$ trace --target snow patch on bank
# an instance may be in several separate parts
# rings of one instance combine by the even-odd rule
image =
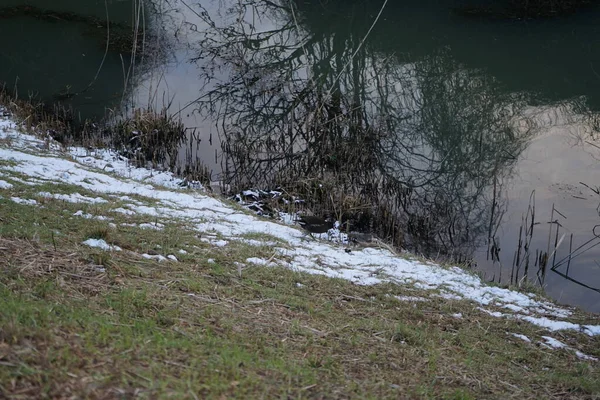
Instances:
[[[101,239],[95,239],[91,238],[81,243],[91,247],[100,248],[100,249],[108,251],[121,251],[122,249],[118,246],[109,245],[105,240]]]

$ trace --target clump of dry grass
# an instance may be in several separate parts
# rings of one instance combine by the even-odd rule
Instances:
[[[51,278],[56,280],[61,290],[71,290],[88,295],[94,295],[99,293],[106,287],[110,286],[111,282],[105,268],[101,266],[82,259],[78,253],[54,248],[50,246],[23,239],[0,238],[0,252],[3,256],[0,260],[0,269],[5,276],[17,277],[26,280],[34,280],[44,278]]]
[[[50,106],[46,104],[38,98],[34,97],[23,99],[12,93],[3,85],[0,89],[0,104],[6,109],[8,114],[13,118],[18,125],[28,132],[31,132],[44,137],[51,137],[64,144],[69,144],[75,142],[77,138],[77,125],[79,124],[72,109],[58,105]]]
[[[171,171],[175,170],[179,149],[186,137],[186,129],[181,121],[169,115],[165,107],[159,113],[152,110],[136,109],[129,118],[118,121],[111,129],[111,146],[136,162],[137,166],[146,166],[148,162],[155,168],[160,166],[167,165]]]

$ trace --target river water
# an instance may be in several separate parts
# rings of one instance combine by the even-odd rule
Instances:
[[[405,246],[434,259],[452,247],[474,256],[476,269],[485,279],[509,283],[520,282],[527,264],[525,242],[529,253],[528,275],[533,282],[541,282],[549,295],[561,302],[600,313],[600,246],[593,229],[600,221],[598,214],[600,175],[600,10],[593,7],[569,16],[538,20],[469,15],[460,12],[461,1],[286,2],[218,1],[198,3],[156,0],[147,12],[161,21],[169,57],[153,62],[136,81],[128,99],[138,106],[152,104],[159,109],[166,104],[193,132],[180,160],[199,159],[213,171],[214,179],[224,178],[224,156],[229,167],[239,167],[239,157],[232,160],[226,149],[257,146],[252,159],[263,159],[266,147],[271,155],[310,146],[313,136],[305,136],[309,122],[336,119],[342,138],[356,131],[376,133],[376,164],[381,181],[410,185]],[[81,23],[59,24],[22,15],[0,20],[0,37],[19,32],[17,40],[5,40],[0,51],[0,79],[12,84],[17,74],[20,90],[37,90],[47,99],[67,86],[87,86],[105,52],[99,39],[80,34]],[[122,54],[110,52],[92,93],[75,105],[87,114],[100,114],[121,101],[124,80]],[[260,178],[272,173],[273,163],[249,164]],[[544,274],[535,266],[536,251],[549,256]],[[341,158],[336,163],[352,163],[351,157]],[[328,129],[317,128],[310,134],[319,135]],[[425,236],[431,245],[422,245]]]

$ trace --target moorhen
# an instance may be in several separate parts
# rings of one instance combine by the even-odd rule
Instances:
[[[332,220],[328,219],[327,220],[319,217],[313,216],[299,216],[295,221],[299,223],[301,227],[305,230],[312,236],[313,233],[317,233],[319,234],[328,232],[329,230],[333,228],[334,224]]]

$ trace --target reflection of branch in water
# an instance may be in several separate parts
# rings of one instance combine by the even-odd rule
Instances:
[[[580,281],[569,276],[569,272],[571,263],[574,259],[589,251],[600,244],[600,232],[595,231],[600,227],[600,225],[595,225],[592,231],[594,237],[588,240],[573,250],[572,247],[573,237],[572,233],[570,238],[569,253],[557,262],[556,261],[556,253],[565,236],[564,233],[558,243],[558,231],[561,225],[556,221],[550,221],[557,224],[557,228],[553,253],[545,260],[553,256],[551,271],[566,279],[583,287],[600,293],[600,289],[592,287]],[[597,194],[600,192],[598,189],[595,189],[584,183],[579,182]],[[567,265],[566,272],[561,272],[557,270],[566,263]],[[555,209],[553,204],[552,211],[552,216],[555,211],[564,218],[567,218],[561,213]]]
[[[600,289],[588,285],[584,283],[569,276],[565,273],[560,272],[554,269],[552,269],[553,272],[566,279],[578,285],[594,291],[600,293]]]
[[[552,266],[552,270],[555,270],[561,266],[566,262],[570,262],[572,260],[588,251],[597,246],[600,245],[600,234],[596,233],[596,229],[600,227],[600,225],[595,225],[593,231],[594,237],[581,245],[571,252],[566,256]],[[584,249],[584,247],[595,241],[597,242]]]
[[[533,238],[534,227],[539,224],[535,219],[535,189],[530,194],[528,207],[526,213],[522,215],[521,224],[519,228],[519,235],[516,249],[513,256],[513,260],[510,278],[510,282],[515,284],[521,280],[519,277],[521,269],[524,266],[524,271],[521,277],[527,277],[529,272],[530,254],[531,243]],[[538,280],[540,273],[545,267],[544,257],[536,253],[535,265],[539,264],[538,273]],[[500,264],[500,269],[499,282],[501,281],[502,271],[502,264]],[[495,256],[500,262],[499,254]]]
[[[271,10],[268,2],[230,0],[231,12],[237,16],[244,10],[263,16],[276,14],[279,27],[266,33],[253,30],[242,18],[226,26],[215,25],[208,14],[200,13],[212,28],[198,44],[198,60],[203,60],[202,80],[213,83],[196,105],[201,111],[212,114],[218,122],[223,158],[224,180],[238,191],[250,186],[267,187],[282,185],[308,199],[312,207],[340,208],[352,224],[378,230],[376,234],[414,251],[429,255],[440,253],[455,259],[468,254],[496,230],[503,213],[505,200],[498,196],[492,202],[489,196],[493,184],[499,194],[503,179],[509,175],[533,130],[517,132],[515,124],[526,101],[524,96],[503,92],[496,80],[479,71],[465,69],[444,50],[412,63],[400,56],[375,52],[367,34],[374,21],[360,14],[351,33],[329,26],[324,30],[311,30],[316,25],[307,20],[317,15],[297,13],[296,8]]]
[[[590,186],[583,182],[578,182],[583,185],[598,195],[600,195],[600,188],[597,187],[595,188],[590,187]]]
[[[571,261],[576,258],[589,251],[600,244],[600,225],[595,225],[592,230],[594,237],[588,240],[573,250],[572,247],[573,236],[571,233],[569,252],[569,254],[561,259],[557,263],[554,259],[551,271],[552,271],[560,276],[581,286],[595,291],[600,292],[600,289],[592,287],[569,276]],[[593,188],[583,182],[579,182],[581,184],[597,194],[600,194],[600,188]],[[566,263],[567,265],[565,273],[561,272],[557,270]],[[600,212],[600,206],[598,206],[599,214]],[[554,251],[556,253],[556,245]]]
[[[600,288],[595,288],[569,276],[571,261],[594,248],[600,244],[600,225],[596,225],[592,231],[595,236],[573,250],[573,237],[571,233],[568,254],[557,261],[556,258],[558,250],[566,237],[566,233],[559,234],[563,225],[553,216],[558,215],[566,220],[566,216],[553,206],[550,220],[547,223],[550,227],[547,239],[547,250],[536,250],[534,265],[537,269],[535,276],[539,285],[544,286],[547,269],[570,281],[585,288],[599,292]],[[532,242],[534,226],[541,224],[535,221],[535,191],[531,192],[527,213],[523,215],[516,249],[513,256],[513,261],[510,279],[510,284],[518,284],[529,277],[530,247]],[[499,254],[492,254],[492,261],[499,260]],[[557,270],[566,263],[566,272]],[[524,262],[525,268],[523,275],[519,275]],[[500,274],[499,283],[502,279],[502,267],[500,264]],[[496,242],[494,237],[492,250],[496,249]],[[553,226],[557,226],[554,232]]]

